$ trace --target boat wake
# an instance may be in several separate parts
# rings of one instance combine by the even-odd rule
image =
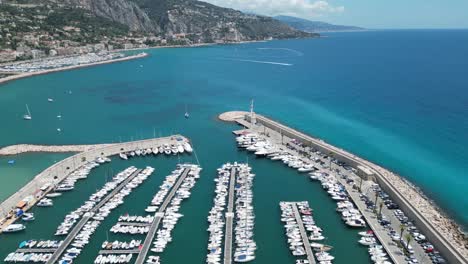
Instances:
[[[284,66],[293,66],[293,64],[280,62],[263,61],[254,60],[238,59],[231,59],[234,61],[248,62],[264,64],[268,64]]]
[[[295,55],[299,56],[303,56],[304,54],[301,52],[293,49],[287,48],[256,48],[259,50],[281,50],[288,51],[295,54]]]

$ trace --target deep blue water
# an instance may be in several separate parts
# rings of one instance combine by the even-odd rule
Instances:
[[[205,143],[225,132],[224,125],[216,121],[216,116],[221,112],[229,110],[247,110],[251,98],[255,99],[255,108],[257,112],[273,117],[397,172],[418,185],[442,207],[464,225],[468,225],[467,175],[468,141],[468,30],[407,30],[403,31],[378,31],[343,33],[330,33],[321,39],[290,40],[248,44],[176,49],[154,49],[149,51],[150,57],[139,60],[40,76],[9,83],[0,87],[0,115],[3,126],[0,132],[0,145],[20,143],[84,143],[126,140],[160,135],[178,132],[190,137],[196,142]],[[204,146],[199,145],[199,159],[209,163],[213,154],[203,150]],[[27,102],[34,116],[31,122],[21,120]],[[182,117],[187,105],[192,118],[187,121]],[[232,149],[234,143],[227,141],[224,147]],[[53,104],[47,102],[48,96],[56,99]],[[268,65],[257,61],[281,63]],[[56,118],[56,114],[62,114],[62,121]],[[55,132],[57,127],[62,129],[62,133]]]

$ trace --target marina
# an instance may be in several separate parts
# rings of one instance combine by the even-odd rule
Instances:
[[[426,226],[427,220],[421,219],[421,215],[413,205],[409,206],[408,202],[401,196],[400,191],[410,191],[406,188],[411,188],[402,181],[398,185],[403,187],[397,192],[387,178],[397,177],[377,165],[372,164],[342,150],[329,145],[322,141],[312,138],[265,117],[251,112],[252,113],[245,113],[244,118],[238,119],[239,114],[234,115],[232,120],[249,129],[233,131],[236,135],[242,136],[249,132],[260,135],[268,142],[273,141],[280,146],[283,146],[278,150],[270,149],[271,153],[259,153],[257,149],[255,155],[263,155],[274,154],[280,151],[290,152],[291,150],[302,159],[313,163],[318,160],[316,156],[314,160],[309,160],[313,154],[320,156],[319,159],[325,157],[325,161],[321,161],[322,168],[319,169],[331,170],[332,161],[340,166],[341,172],[349,172],[351,167],[357,181],[348,188],[356,188],[356,182],[365,181],[369,181],[369,184],[378,184],[410,215],[414,217],[413,220],[417,227],[428,232],[426,237],[431,238],[431,242],[443,252],[444,256],[450,259],[454,258],[464,264],[464,257],[454,248],[455,244],[447,242],[444,237],[436,234],[441,229]],[[393,241],[390,236],[391,232],[387,233],[386,229],[380,228],[385,223],[376,218],[375,210],[372,210],[373,214],[369,214],[365,216],[369,222],[373,222],[372,224],[380,240],[387,252],[395,263],[406,263],[407,259],[401,248],[397,250],[398,244]],[[418,247],[418,253],[411,252],[410,258],[437,263],[445,261],[441,256],[428,251],[417,243],[412,240],[413,248]],[[225,121],[229,121],[230,115],[224,115]],[[354,204],[361,199],[354,197],[349,197],[354,199]],[[412,194],[413,199],[420,196]],[[343,165],[347,167],[344,171]],[[401,244],[404,244],[401,238]],[[337,173],[333,170],[333,174]],[[377,207],[376,203],[373,206]]]
[[[55,164],[38,174],[27,184],[14,194],[0,204],[0,208],[7,208],[11,211],[0,219],[0,232],[20,218],[16,214],[17,208],[21,209],[25,213],[50,193],[54,193],[55,188],[57,183],[65,183],[62,189],[63,191],[72,189],[72,184],[81,178],[85,178],[86,174],[99,162],[106,162],[106,157],[116,155],[128,151],[132,152],[165,146],[174,146],[185,143],[191,148],[187,139],[179,135],[169,137],[152,139],[107,145],[100,147],[90,149],[67,158]],[[92,161],[92,163],[87,162]]]

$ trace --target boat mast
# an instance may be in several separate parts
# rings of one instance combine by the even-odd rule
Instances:
[[[31,114],[27,104],[26,103],[26,107],[28,115],[31,116]]]
[[[254,105],[254,101],[252,98],[250,106],[250,119],[252,126],[255,125],[255,120]]]

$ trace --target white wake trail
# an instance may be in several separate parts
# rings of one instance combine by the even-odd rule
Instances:
[[[287,63],[278,62],[264,61],[253,60],[237,59],[232,59],[235,61],[250,62],[255,63],[268,64],[284,66],[293,66],[293,64]]]

